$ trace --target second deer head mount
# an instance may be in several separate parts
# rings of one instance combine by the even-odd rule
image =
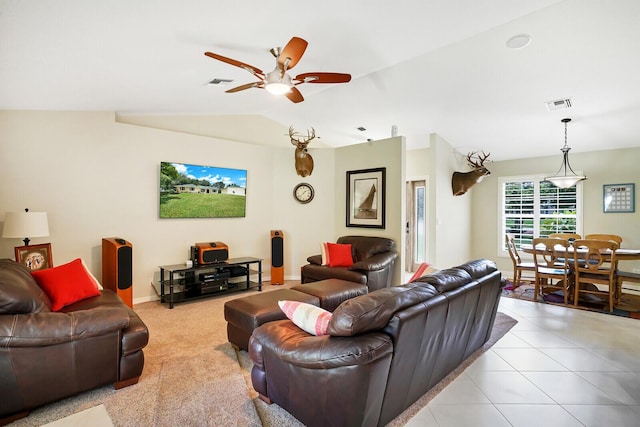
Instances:
[[[299,133],[295,132],[292,125],[289,129],[289,136],[292,144],[296,147],[295,154],[295,167],[298,175],[304,177],[309,176],[313,173],[314,163],[312,156],[308,152],[307,147],[310,141],[316,137],[314,128],[312,127],[310,131],[308,129],[306,137],[300,137]]]
[[[479,182],[487,175],[491,173],[484,165],[485,160],[489,157],[490,153],[486,155],[483,150],[481,156],[476,150],[467,155],[466,159],[468,163],[474,170],[467,172],[454,172],[452,176],[452,187],[453,195],[457,196],[465,194],[473,185]]]

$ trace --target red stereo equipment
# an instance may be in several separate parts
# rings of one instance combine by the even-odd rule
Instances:
[[[228,246],[222,242],[204,242],[195,244],[195,252],[197,263],[198,265],[207,264],[211,264],[224,262],[229,259],[229,253]]]

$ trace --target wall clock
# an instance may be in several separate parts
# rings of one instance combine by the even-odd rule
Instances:
[[[293,195],[296,200],[300,203],[305,204],[311,202],[314,196],[314,189],[310,184],[306,183],[301,183],[296,185],[293,191]]]

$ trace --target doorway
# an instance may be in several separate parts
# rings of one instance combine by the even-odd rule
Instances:
[[[426,179],[420,180],[412,180],[406,182],[406,225],[405,272],[410,273],[414,272],[421,263],[427,262],[428,247],[427,244],[427,202],[428,198],[427,190]]]

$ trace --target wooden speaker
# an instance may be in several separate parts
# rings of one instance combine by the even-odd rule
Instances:
[[[284,237],[282,230],[271,230],[271,285],[280,285],[284,284],[284,256],[283,249],[284,243],[283,239]]]
[[[116,293],[129,307],[133,308],[132,287],[132,244],[124,239],[115,237],[111,238],[102,238],[102,283],[103,287]]]

